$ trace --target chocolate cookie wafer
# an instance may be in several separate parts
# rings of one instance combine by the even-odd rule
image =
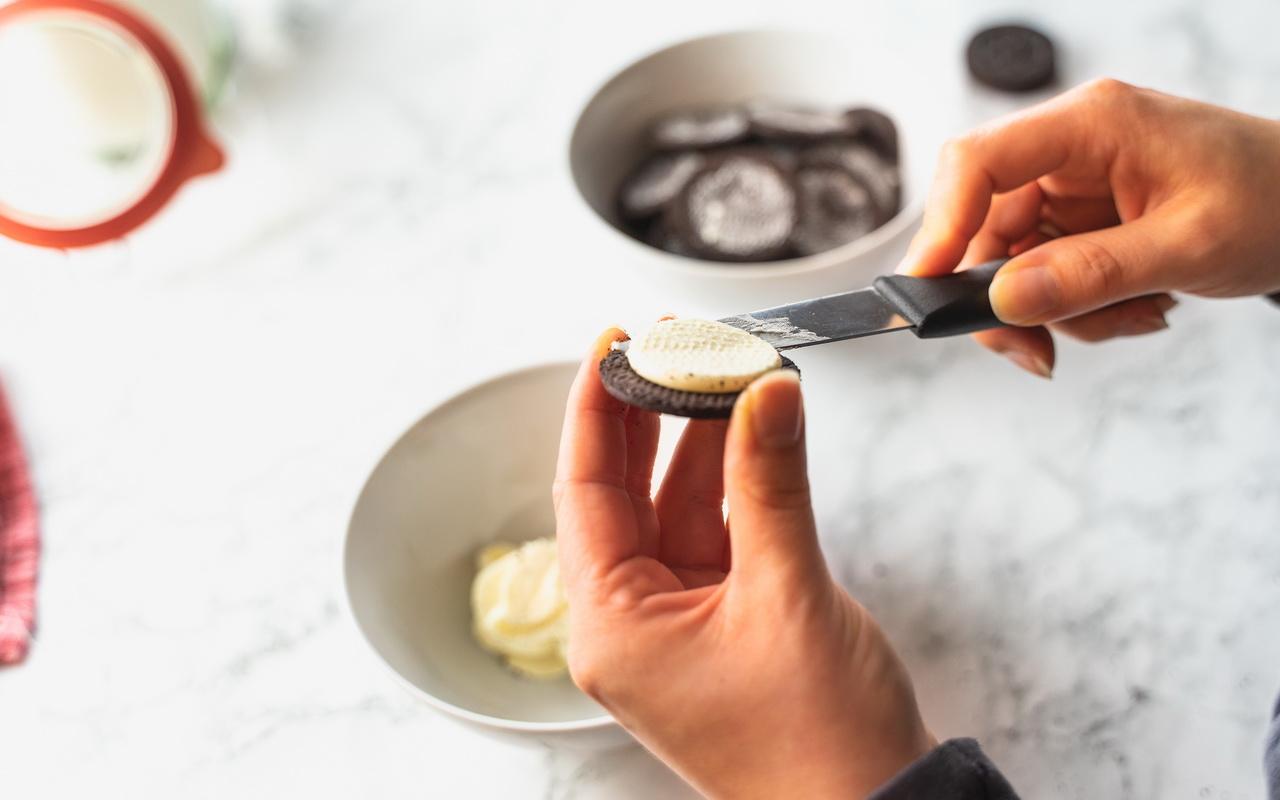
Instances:
[[[657,213],[680,193],[688,181],[705,163],[705,158],[696,151],[683,152],[660,152],[652,155],[624,181],[619,194],[619,209],[623,217],[630,219],[646,219]]]
[[[1021,25],[1002,25],[985,29],[974,35],[967,46],[966,59],[969,71],[977,81],[993,88],[1013,92],[1032,91],[1049,85],[1054,79],[1056,70],[1055,46],[1046,35],[1035,29]]]
[[[670,221],[666,215],[660,215],[653,218],[648,224],[641,236],[644,242],[654,247],[672,254],[692,258],[698,258],[697,254],[682,237],[679,232],[673,229]]]
[[[796,181],[799,204],[798,220],[792,235],[791,244],[799,256],[824,252],[851,242],[874,230],[879,224],[880,212],[869,188],[852,174],[840,167],[818,164],[797,170]]]
[[[877,212],[875,225],[879,226],[897,214],[901,206],[901,175],[896,165],[888,162],[869,146],[856,142],[840,142],[816,147],[807,151],[802,158],[802,166],[820,166],[837,167],[843,169],[870,191]]]
[[[891,163],[897,164],[900,157],[897,127],[889,116],[873,108],[860,107],[849,110],[845,115],[853,132],[854,138],[870,147]]]
[[[738,107],[691,110],[668,115],[658,120],[650,130],[650,139],[654,147],[661,150],[679,150],[720,146],[743,140],[749,135],[750,124],[746,111]]]
[[[785,141],[802,142],[819,140],[850,135],[854,132],[854,121],[840,111],[762,102],[751,105],[748,109],[751,131],[758,137],[767,141]]]
[[[727,261],[766,261],[786,255],[789,238],[796,222],[797,206],[795,193],[789,176],[770,160],[746,155],[731,154],[708,161],[708,165],[691,178],[678,198],[668,209],[668,217],[673,228],[694,251],[705,257]]]
[[[625,352],[614,349],[601,360],[599,369],[602,383],[610,395],[623,402],[655,412],[693,418],[728,418],[740,392],[723,393],[693,392],[667,388],[647,380],[636,373],[630,365]],[[798,367],[784,355],[781,359],[781,368],[794,370],[799,373]]]

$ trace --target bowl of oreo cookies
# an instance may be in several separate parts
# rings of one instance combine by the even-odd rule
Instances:
[[[798,293],[839,289],[892,266],[920,214],[920,192],[945,128],[932,123],[925,90],[911,86],[916,79],[910,68],[886,81],[879,74],[893,67],[891,55],[873,59],[867,49],[831,36],[788,31],[753,31],[701,37],[660,50],[626,67],[598,90],[579,116],[570,145],[570,170],[587,208],[628,244],[629,259],[651,273],[710,279],[713,291],[728,284],[782,278]],[[814,283],[812,277],[828,272],[829,283]]]
[[[675,255],[720,262],[759,263],[817,255],[854,242],[885,224],[902,209],[897,129],[891,118],[875,108],[830,109],[759,100],[747,104],[672,112],[657,119],[650,129],[651,152],[625,177],[617,192],[618,217],[625,231],[635,239]]]

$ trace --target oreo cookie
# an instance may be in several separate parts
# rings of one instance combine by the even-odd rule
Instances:
[[[771,261],[819,252],[823,242],[837,246],[865,227],[866,208],[859,187],[868,191],[873,201],[875,226],[882,224],[900,211],[902,190],[897,127],[889,116],[874,108],[824,109],[771,101],[682,111],[659,120],[651,127],[651,152],[620,185],[615,200],[619,226],[635,239],[680,256],[725,262]],[[802,203],[798,196],[797,177],[803,172],[810,194]],[[849,177],[834,174],[830,168],[842,169]]]
[[[813,141],[849,135],[853,132],[853,121],[845,114],[837,111],[768,103],[757,103],[748,109],[751,131],[758,137],[767,141]]]
[[[697,259],[698,255],[681,236],[679,232],[672,229],[671,221],[665,215],[659,215],[653,219],[644,230],[640,238],[646,243],[656,248],[672,254]]]
[[[809,255],[824,252],[851,242],[872,231],[879,225],[880,212],[869,188],[846,170],[836,166],[816,165],[799,169],[795,178],[799,204],[798,220],[792,235],[792,246],[799,255]]]
[[[790,177],[771,160],[743,154],[729,154],[713,160],[689,180],[679,197],[668,209],[668,218],[682,240],[701,256],[725,261],[764,261],[777,259],[787,253],[789,240],[796,223],[797,209],[796,195]]]
[[[870,147],[891,163],[897,164],[900,158],[897,128],[892,119],[885,114],[875,109],[867,107],[861,107],[848,110],[846,116],[854,138]]]
[[[858,182],[868,189],[875,204],[877,227],[892,218],[901,209],[901,174],[895,165],[888,163],[867,145],[857,142],[843,142],[816,147],[807,151],[802,159],[802,166],[810,167],[821,166],[841,168],[848,173]]]
[[[737,156],[766,161],[770,163],[786,174],[792,173],[799,165],[803,148],[789,143],[777,142],[757,142],[738,144],[712,151],[713,155],[719,159]]]
[[[721,393],[692,392],[667,388],[647,380],[636,373],[631,367],[625,352],[614,349],[602,359],[599,366],[600,377],[605,388],[611,396],[623,402],[654,412],[693,418],[729,418],[740,392]],[[780,368],[795,370],[799,374],[799,368],[789,359],[782,355]]]
[[[650,139],[654,147],[661,150],[674,150],[722,146],[744,140],[750,132],[750,124],[746,110],[736,107],[692,110],[666,116],[656,122],[650,132]]]
[[[696,151],[684,152],[661,152],[653,154],[635,171],[624,182],[619,193],[619,210],[625,218],[640,220],[653,216],[678,195],[688,181],[705,164],[705,158]]]
[[[770,160],[785,172],[789,173],[794,171],[799,166],[803,148],[788,143],[772,142],[758,146],[764,157]]]
[[[1025,92],[1042,88],[1053,82],[1056,70],[1055,48],[1048,36],[1032,28],[1019,25],[1003,25],[984,29],[973,36],[967,47],[966,58],[969,71],[978,82],[996,89],[1012,92]]]

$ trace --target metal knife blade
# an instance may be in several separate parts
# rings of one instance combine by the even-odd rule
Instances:
[[[900,315],[898,310],[871,288],[866,288],[724,318],[721,322],[757,336],[780,351],[911,328],[911,323]]]

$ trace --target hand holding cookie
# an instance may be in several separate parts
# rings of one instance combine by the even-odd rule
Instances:
[[[1090,342],[1157,331],[1166,327],[1165,314],[1174,304],[1171,291],[1218,298],[1280,291],[1280,229],[1273,222],[1280,199],[1280,123],[1102,79],[952,141],[943,153],[920,231],[898,271],[921,276],[937,275],[1005,256],[1013,256],[990,289],[996,315],[1015,327],[981,332],[975,338],[1029,370],[1048,378],[1055,358],[1049,329]]]
[[[863,797],[934,745],[920,717],[909,677],[872,616],[832,580],[820,551],[808,492],[802,395],[796,374],[785,369],[755,379],[739,396],[730,420],[693,419],[685,430],[661,487],[651,493],[660,416],[612,397],[601,383],[598,364],[623,333],[614,329],[604,334],[582,365],[569,399],[554,495],[562,574],[570,605],[570,670],[578,685],[608,709],[629,731],[703,793],[717,797]],[[727,524],[722,507],[727,498],[732,522]]]

